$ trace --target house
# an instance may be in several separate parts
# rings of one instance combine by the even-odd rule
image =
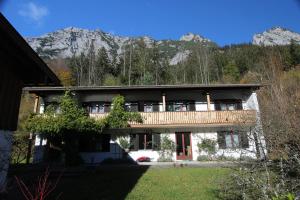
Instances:
[[[17,127],[18,115],[21,96],[22,88],[26,86],[59,86],[60,82],[56,76],[33,50],[22,37],[13,27],[0,12],[0,113],[2,114],[0,118],[0,194],[5,184],[6,177],[10,156],[13,130],[14,132]]]
[[[210,139],[216,142],[217,151],[215,156],[221,156],[238,158],[242,157],[263,158],[265,153],[264,148],[265,144],[261,130],[259,108],[256,92],[261,86],[257,84],[217,84],[215,85],[170,85],[148,86],[107,86],[77,87],[69,88],[91,117],[98,119],[105,117],[110,111],[113,97],[120,95],[124,96],[126,111],[140,112],[144,123],[130,122],[128,128],[118,129],[107,129],[101,136],[80,138],[79,145],[82,158],[88,163],[99,163],[105,159],[110,158],[118,159],[122,157],[123,150],[120,143],[120,138],[127,140],[130,145],[128,154],[134,161],[143,156],[150,158],[152,162],[159,160],[161,151],[160,146],[162,136],[166,136],[175,143],[176,149],[172,156],[173,161],[184,160],[197,160],[199,155],[205,155],[207,152],[199,151],[198,146],[205,139]],[[49,104],[58,105],[57,101],[66,89],[62,87],[46,87],[40,88],[32,87],[25,89],[40,96],[40,114]],[[42,158],[41,147],[46,144],[45,140],[38,135],[35,143],[36,147],[35,162],[39,162]]]

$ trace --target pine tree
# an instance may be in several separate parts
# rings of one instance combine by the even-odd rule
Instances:
[[[106,49],[103,47],[99,49],[96,61],[96,73],[95,73],[97,77],[97,85],[102,85],[104,81],[105,75],[107,73],[110,71],[110,62]]]

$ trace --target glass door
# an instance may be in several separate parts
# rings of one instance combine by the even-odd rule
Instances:
[[[191,133],[186,132],[184,133],[175,133],[176,135],[176,154],[177,160],[192,160],[192,155],[191,138]]]

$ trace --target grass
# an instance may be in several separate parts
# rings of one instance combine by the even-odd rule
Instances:
[[[221,168],[191,168],[187,167],[177,168],[149,168],[145,166],[133,166],[129,167],[119,166],[103,166],[93,170],[89,170],[77,176],[63,177],[52,195],[51,199],[55,199],[58,195],[60,199],[69,200],[99,200],[103,199],[108,200],[119,200],[123,199],[130,200],[180,200],[188,199],[191,200],[204,200],[217,199],[216,195],[217,185],[216,181],[220,177],[224,177],[229,171],[229,169]],[[14,199],[21,199],[20,197],[18,198],[11,198]]]
[[[225,176],[229,169],[211,168],[173,168],[171,169],[153,169],[146,172],[141,178],[131,192],[127,195],[126,199],[130,200],[143,199],[147,199],[166,200],[170,199],[175,200],[180,200],[185,199],[194,200],[192,199],[203,200],[216,199],[216,192],[217,188],[216,179],[221,176]]]

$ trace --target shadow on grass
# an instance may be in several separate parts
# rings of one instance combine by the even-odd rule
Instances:
[[[108,164],[106,165],[101,165],[91,168],[81,167],[69,169],[66,169],[62,177],[53,193],[46,199],[56,199],[59,195],[59,199],[68,200],[97,200],[101,199],[112,200],[118,200],[125,199],[126,197],[135,186],[139,180],[148,169],[148,166],[144,166],[123,164]],[[26,184],[31,185],[36,184],[37,177],[43,174],[45,167],[41,166],[24,167],[18,166],[17,169],[13,167],[10,173],[10,182],[8,189],[8,194],[6,199],[12,200],[17,199],[19,200],[24,199],[21,194],[13,178],[15,175],[21,178]],[[52,172],[51,181],[55,181],[62,168],[54,168],[49,167]]]

